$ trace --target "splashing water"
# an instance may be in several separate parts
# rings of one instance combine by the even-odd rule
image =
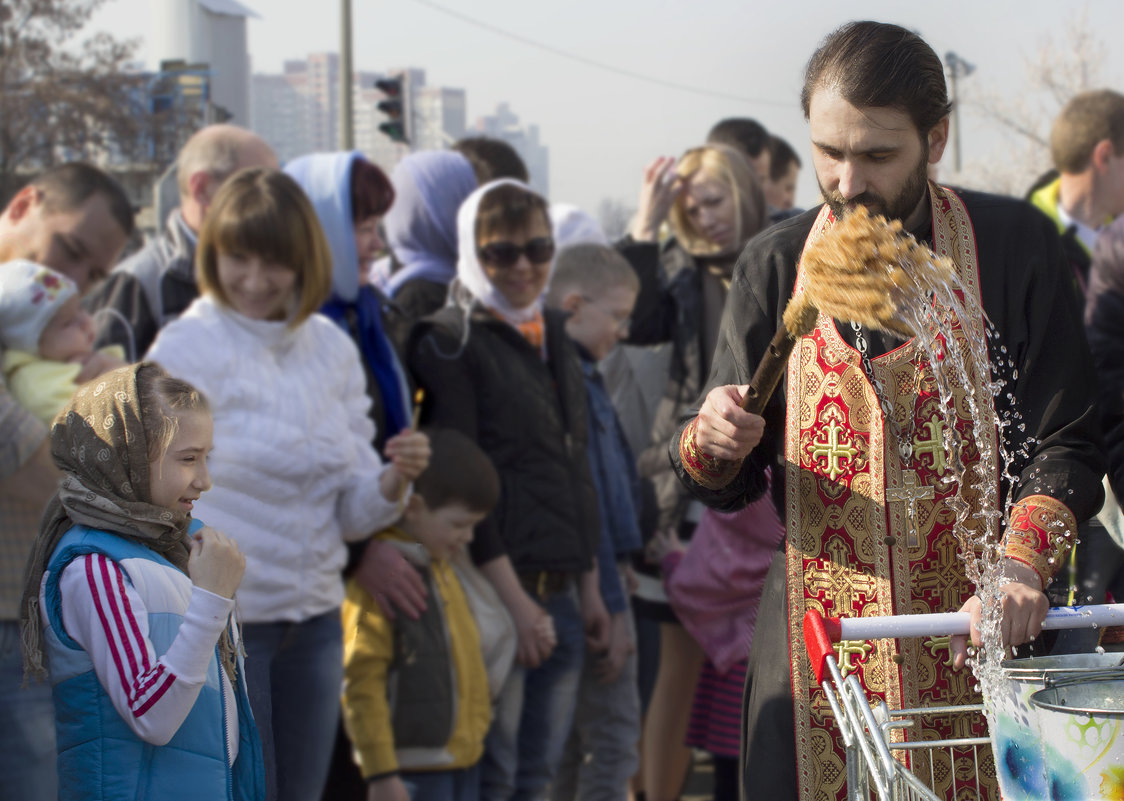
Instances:
[[[953,491],[945,501],[955,515],[954,531],[967,578],[975,587],[982,606],[981,647],[970,651],[969,662],[984,695],[990,730],[996,732],[996,713],[1016,702],[1000,665],[1005,656],[1001,643],[1003,567],[1003,536],[1021,481],[1020,468],[1028,464],[1037,441],[1026,433],[1026,424],[1017,410],[1014,388],[1018,368],[971,288],[963,286],[955,274],[938,282],[931,279],[937,272],[923,269],[910,273],[914,283],[900,287],[902,294],[898,302],[898,320],[911,331],[932,369],[944,422],[943,435],[947,462],[952,469],[942,481]],[[954,404],[954,389],[962,389],[974,432],[986,432],[988,426],[994,426],[997,437],[974,436],[971,443],[979,449],[979,461],[965,466]],[[984,342],[970,335],[967,322],[981,319],[987,327]],[[1043,492],[1041,469],[1036,466],[1027,479],[1033,493]],[[964,320],[966,336],[956,337],[953,332]],[[987,469],[991,464],[999,465],[1000,481]],[[1057,531],[1071,542],[1075,532]]]

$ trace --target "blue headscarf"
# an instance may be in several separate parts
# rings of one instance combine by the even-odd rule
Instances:
[[[395,168],[392,178],[396,193],[396,201],[384,219],[388,245],[402,267],[384,281],[384,289],[391,298],[405,282],[415,279],[423,279],[447,285],[456,274],[458,250],[457,227],[457,212],[461,204],[477,187],[476,177],[468,159],[454,151],[425,151],[406,156]]]
[[[332,295],[321,311],[348,332],[348,311],[354,313],[357,323],[357,338],[360,351],[378,386],[385,415],[387,439],[410,425],[411,411],[409,388],[405,373],[382,327],[380,299],[371,285],[360,286],[358,252],[355,242],[351,195],[351,169],[361,154],[355,151],[346,153],[322,153],[301,157],[287,164],[284,170],[302,187],[312,203],[330,247],[333,263]]]

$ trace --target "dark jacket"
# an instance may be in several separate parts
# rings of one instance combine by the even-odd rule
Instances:
[[[1107,229],[1100,237],[1095,248],[1085,314],[1086,329],[1100,388],[1099,397],[1109,462],[1109,481],[1117,498],[1124,497],[1124,220],[1119,220]]]
[[[638,471],[641,478],[652,483],[658,508],[659,528],[678,527],[692,498],[679,481],[667,457],[667,443],[679,425],[679,419],[694,403],[705,383],[710,354],[703,354],[702,333],[704,320],[703,286],[699,262],[672,240],[661,246],[626,238],[616,246],[637,272],[641,286],[631,321],[628,343],[632,345],[672,344],[672,352],[664,392],[653,414],[651,438],[648,446],[637,454]],[[721,314],[721,308],[710,313]]]
[[[473,439],[490,456],[501,478],[501,497],[494,512],[477,527],[471,551],[478,565],[507,554],[518,572],[551,571],[578,573],[591,569],[599,535],[597,499],[587,460],[586,395],[580,363],[574,346],[565,335],[563,316],[545,311],[546,362],[513,326],[481,310],[473,311],[466,339],[464,310],[449,306],[414,325],[408,349],[408,367],[425,393],[422,420],[426,424],[457,429]]]
[[[87,310],[94,315],[97,328],[95,346],[99,348],[113,344],[122,346],[130,360],[138,360],[142,358],[163,326],[176,319],[199,295],[194,273],[195,240],[177,209],[168,218],[164,231],[141,249],[116,267],[102,284],[94,289],[84,302]]]

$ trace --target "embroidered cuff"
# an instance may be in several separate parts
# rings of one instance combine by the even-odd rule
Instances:
[[[1033,495],[1024,498],[1015,503],[1011,510],[1004,551],[1005,556],[1024,563],[1036,571],[1045,587],[1059,567],[1063,564],[1077,529],[1076,517],[1063,503],[1049,496]]]
[[[722,460],[707,454],[697,446],[695,435],[698,423],[697,417],[684,428],[679,445],[679,453],[681,464],[691,479],[706,489],[715,490],[722,489],[730,483],[739,471],[742,463]]]

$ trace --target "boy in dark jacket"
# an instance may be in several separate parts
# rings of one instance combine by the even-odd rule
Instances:
[[[615,249],[594,243],[568,247],[558,254],[546,304],[567,313],[566,332],[578,349],[585,378],[589,427],[587,451],[601,515],[601,535],[597,556],[602,598],[610,615],[610,640],[607,650],[588,654],[583,669],[574,723],[553,794],[554,801],[573,801],[578,798],[626,798],[628,780],[638,766],[637,746],[640,730],[640,706],[636,674],[635,635],[627,588],[630,556],[642,547],[635,497],[638,483],[634,459],[597,366],[628,333],[629,320],[639,291],[639,280],[629,263]]]

